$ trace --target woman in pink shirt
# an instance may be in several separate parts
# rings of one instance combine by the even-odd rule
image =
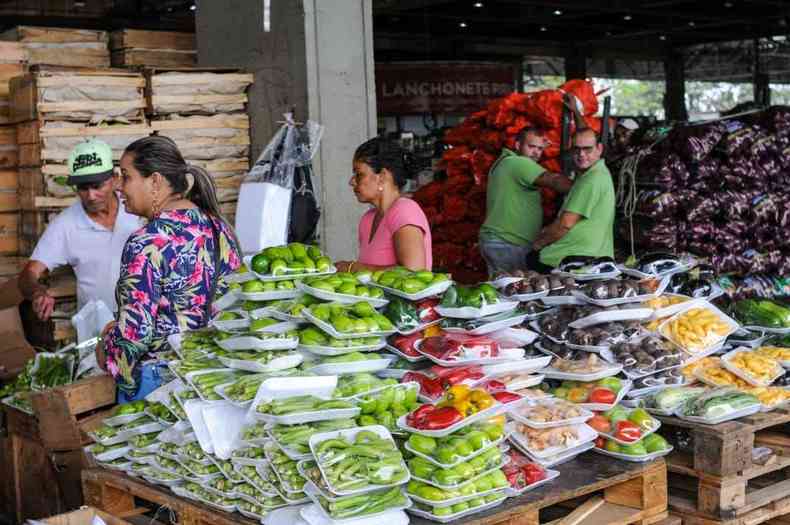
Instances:
[[[432,244],[430,228],[425,214],[415,201],[401,196],[400,191],[409,178],[408,161],[403,150],[378,137],[364,143],[357,148],[353,160],[353,174],[349,182],[359,202],[370,204],[371,208],[361,218],[358,229],[359,241],[359,257],[357,261],[347,261],[335,263],[340,271],[376,270],[394,266],[401,266],[414,270],[432,270]]]

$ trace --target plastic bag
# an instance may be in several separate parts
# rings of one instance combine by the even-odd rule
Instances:
[[[91,300],[76,314],[70,319],[77,332],[77,342],[81,343],[87,340],[97,337],[108,323],[114,319],[114,315],[103,301],[99,300]]]

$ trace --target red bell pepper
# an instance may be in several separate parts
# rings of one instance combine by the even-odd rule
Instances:
[[[435,406],[433,411],[428,412],[425,418],[425,424],[421,427],[415,427],[427,430],[439,430],[447,428],[460,421],[463,420],[463,415],[454,407],[446,407],[436,408]]]
[[[406,336],[397,336],[393,338],[393,345],[404,354],[410,357],[419,357],[421,356],[414,347],[414,343],[423,337],[419,332],[414,334]]]
[[[402,379],[402,383],[413,382],[417,382],[420,386],[420,393],[430,399],[438,399],[443,395],[444,391],[442,384],[441,379],[428,377],[427,375],[417,372],[406,372]]]
[[[506,404],[515,401],[521,400],[522,396],[516,393],[511,392],[507,391],[501,391],[491,394],[499,403]]]
[[[439,319],[440,315],[436,312],[435,307],[439,304],[439,300],[434,298],[435,299],[425,299],[417,302],[416,307],[421,323],[428,323]]]
[[[407,416],[407,423],[411,426],[415,428],[422,428],[426,424],[427,420],[427,416],[437,408],[432,405],[427,404],[421,406],[412,412]]]

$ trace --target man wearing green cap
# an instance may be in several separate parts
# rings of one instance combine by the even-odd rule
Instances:
[[[77,294],[79,310],[90,300],[101,300],[113,311],[117,310],[115,299],[115,287],[119,277],[122,250],[130,234],[142,226],[139,217],[127,213],[121,203],[117,193],[119,182],[114,174],[112,150],[107,143],[97,140],[88,140],[75,147],[68,159],[69,176],[67,182],[74,187],[80,200],[59,214],[47,227],[36,246],[30,259],[19,277],[19,288],[25,298],[32,301],[34,311],[40,319],[47,320],[52,313],[55,301],[44,282],[51,271],[61,266],[70,265],[75,271],[78,287]]]

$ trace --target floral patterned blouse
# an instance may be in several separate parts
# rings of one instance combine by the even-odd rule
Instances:
[[[167,338],[171,334],[206,326],[209,320],[206,310],[206,304],[216,270],[214,266],[214,234],[208,216],[198,208],[163,211],[146,225],[131,235],[123,250],[120,276],[116,289],[116,297],[118,306],[117,323],[104,337],[104,346],[107,357],[107,369],[116,380],[121,390],[132,395],[137,391],[140,372],[139,362],[151,354],[168,349]],[[224,222],[215,220],[216,229],[220,232],[220,277],[230,274],[241,265],[239,248]],[[226,292],[227,284],[219,278],[215,298]]]

